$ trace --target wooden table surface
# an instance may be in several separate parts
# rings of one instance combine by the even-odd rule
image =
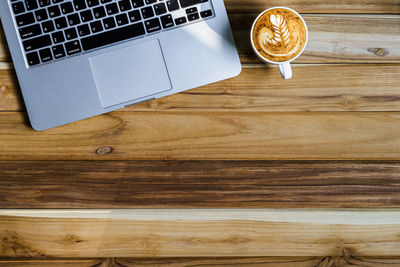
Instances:
[[[0,35],[0,256],[0,266],[276,266],[280,267],[341,266],[400,266],[400,0],[394,0],[279,0],[225,0],[226,6],[244,70],[238,77],[46,131],[36,132],[30,128],[2,29]],[[249,42],[249,29],[258,12],[275,5],[288,6],[302,13],[309,27],[310,36],[308,48],[293,66],[294,79],[287,81],[282,80],[276,68],[261,64],[252,53]]]

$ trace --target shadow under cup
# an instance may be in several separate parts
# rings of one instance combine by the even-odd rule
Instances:
[[[283,7],[273,7],[262,12],[255,20],[252,26],[250,34],[251,44],[256,55],[264,62],[278,65],[281,74],[284,79],[290,79],[292,76],[290,62],[299,57],[306,47],[308,39],[308,32],[306,24],[303,18],[295,11],[289,8]]]

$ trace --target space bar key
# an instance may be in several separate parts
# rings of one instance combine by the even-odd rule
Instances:
[[[82,49],[85,51],[105,46],[114,43],[140,36],[145,34],[145,30],[142,22],[123,27],[113,30],[104,32],[81,39]]]

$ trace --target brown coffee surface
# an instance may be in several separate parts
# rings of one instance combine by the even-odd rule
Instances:
[[[258,52],[267,59],[276,62],[281,62],[290,60],[299,54],[306,44],[307,34],[306,27],[301,18],[295,13],[289,10],[281,8],[275,8],[277,9],[272,9],[263,14],[256,22],[252,33],[254,45]]]

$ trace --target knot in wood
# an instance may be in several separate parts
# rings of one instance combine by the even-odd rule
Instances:
[[[373,53],[378,56],[382,56],[381,57],[385,56],[389,54],[389,51],[387,49],[381,48],[368,48],[367,50],[372,53]]]
[[[103,147],[99,147],[96,151],[96,154],[101,155],[103,155],[111,153],[113,150],[114,149],[110,146],[101,146]]]

